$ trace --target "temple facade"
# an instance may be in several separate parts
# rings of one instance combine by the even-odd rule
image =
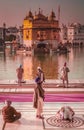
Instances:
[[[46,46],[54,48],[56,47],[59,41],[59,34],[60,30],[59,26],[59,22],[60,21],[56,20],[56,17],[54,11],[52,10],[49,16],[45,16],[42,12],[40,8],[37,14],[36,12],[34,16],[33,13],[30,11],[29,11],[27,16],[24,18],[23,23],[23,44],[24,42],[25,46],[30,47],[34,46],[34,47],[38,48],[38,46],[41,47],[39,46],[44,46],[42,47]]]

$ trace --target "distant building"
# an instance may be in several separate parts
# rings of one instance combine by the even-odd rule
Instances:
[[[64,44],[68,41],[68,36],[67,31],[68,29],[66,25],[62,24],[60,35],[60,42]]]
[[[4,42],[3,37],[3,29],[4,28],[0,27],[0,46],[2,46]],[[0,50],[1,52],[1,47]]]
[[[84,45],[84,25],[82,25],[78,23],[71,23],[73,24],[69,24],[67,28],[65,25],[62,26],[61,31],[61,39],[62,43],[71,43],[73,45]]]
[[[77,44],[81,45],[82,43],[84,46],[84,25],[82,25],[78,23],[75,23],[71,24],[68,28],[68,41],[72,44],[76,45]]]
[[[0,39],[3,39],[3,29],[4,28],[0,27]]]
[[[12,41],[12,40],[18,43],[20,43],[20,39],[22,38],[20,38],[22,33],[22,29],[21,32],[21,34],[18,28],[16,27],[6,27],[6,23],[4,28],[4,26],[2,27],[0,27],[0,39],[4,41],[5,40],[5,42],[8,41]],[[5,39],[4,38],[5,35]]]
[[[23,43],[26,45],[24,46],[31,47],[33,43],[33,45],[34,45],[38,43],[39,42],[47,44],[51,44],[52,47],[55,47],[59,41],[59,33],[60,29],[59,26],[59,22],[60,21],[56,20],[56,17],[54,11],[52,10],[50,15],[48,16],[43,15],[43,12],[41,10],[40,8],[37,14],[36,12],[34,16],[33,14],[30,10],[28,14],[24,19],[23,24]]]
[[[6,29],[6,36],[12,36],[12,35],[16,37],[12,40],[18,43],[20,42],[20,40],[19,29],[16,27],[9,27],[7,28]]]
[[[22,26],[19,27],[18,36],[18,44],[19,42],[22,46],[23,44],[23,30],[22,32],[23,28]]]

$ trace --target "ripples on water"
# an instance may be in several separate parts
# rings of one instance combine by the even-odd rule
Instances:
[[[26,56],[24,55],[10,55],[8,52],[7,54],[5,58],[4,58],[3,54],[0,54],[0,80],[3,79],[17,79],[16,74],[16,68],[19,67],[20,64],[23,64],[24,70],[24,79],[33,79],[35,78],[37,66],[41,66],[41,67],[45,73],[46,80],[47,79],[59,79],[59,75],[60,69],[63,65],[65,61],[66,61],[69,68],[70,68],[69,79],[83,79],[84,77],[84,48],[73,48],[75,49],[71,49],[71,52],[67,54],[61,54],[63,55],[55,54],[54,54],[51,56],[47,54],[43,55]]]

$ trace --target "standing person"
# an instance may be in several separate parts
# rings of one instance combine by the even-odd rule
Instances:
[[[13,107],[11,105],[12,102],[10,100],[6,100],[5,102],[6,106],[3,107],[2,110],[3,119],[5,123],[8,122],[13,122],[21,118],[21,113],[16,111],[17,110]]]
[[[44,81],[44,77],[43,79],[44,75],[43,72],[39,66],[37,69],[37,73],[35,81],[37,85],[36,86],[34,90],[33,101],[33,107],[36,108],[37,112],[36,110],[36,117],[40,119],[41,119],[45,118],[42,116],[43,109],[44,97],[44,95],[45,92],[42,86],[42,82]]]
[[[44,81],[45,83],[45,78],[44,73],[41,68],[42,67],[37,67],[37,74],[40,79],[39,81],[39,85],[43,86],[42,85]]]
[[[23,78],[24,68],[23,70],[22,65],[20,65],[18,69],[17,67],[16,73],[17,72],[18,83],[21,87],[21,83]]]
[[[66,86],[67,88],[69,83],[68,78],[68,72],[70,72],[69,68],[67,67],[67,63],[65,61],[63,68],[61,70],[61,79],[63,82],[64,87],[65,87],[65,83],[66,81]]]

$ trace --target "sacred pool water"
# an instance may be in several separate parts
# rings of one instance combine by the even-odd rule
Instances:
[[[47,54],[30,56],[22,55],[24,54],[16,55],[12,54],[12,56],[8,51],[5,58],[2,53],[1,55],[0,53],[0,80],[6,80],[17,79],[16,72],[16,68],[19,67],[20,64],[22,64],[24,69],[24,79],[26,79],[30,80],[35,78],[37,66],[41,66],[45,74],[46,79],[59,79],[59,75],[61,67],[63,66],[64,62],[67,62],[67,66],[69,67],[70,71],[69,75],[69,79],[84,79],[84,48],[76,48],[72,49],[71,47],[70,52],[71,53],[65,54],[56,54],[56,53],[51,55]]]

